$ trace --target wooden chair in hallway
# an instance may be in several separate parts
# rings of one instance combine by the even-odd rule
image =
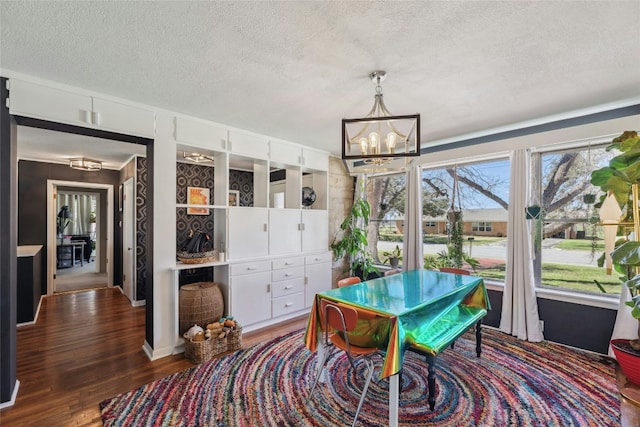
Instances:
[[[337,282],[337,287],[339,288],[362,282],[360,278],[356,276],[352,276],[352,277],[343,278]]]

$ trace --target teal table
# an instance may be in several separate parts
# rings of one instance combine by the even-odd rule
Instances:
[[[405,351],[410,348],[428,356],[429,364],[429,403],[432,410],[435,403],[435,356],[471,327],[480,322],[490,308],[484,281],[480,277],[437,272],[429,270],[411,270],[403,273],[375,279],[342,288],[337,288],[317,294],[310,314],[305,337],[306,346],[314,352],[325,326],[320,323],[320,300],[324,299],[353,306],[362,314],[363,320],[350,339],[358,341],[358,345],[376,346],[386,352],[381,377],[390,377],[389,406],[389,426],[397,426],[398,408],[398,374],[401,370]],[[480,326],[477,327],[478,351],[480,347]]]

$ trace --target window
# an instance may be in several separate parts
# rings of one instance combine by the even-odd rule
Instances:
[[[450,255],[448,249],[450,227],[447,213],[452,209],[461,210],[463,222],[462,237],[467,268],[472,268],[472,263],[478,273],[489,279],[504,280],[506,261],[507,214],[509,186],[509,159],[494,159],[492,160],[461,165],[450,165],[440,168],[424,169],[422,174],[423,190],[424,246],[425,268],[439,268],[450,262]]]
[[[473,222],[472,225],[472,231],[475,232],[491,232],[492,230],[492,223],[488,222]]]
[[[404,174],[369,177],[366,188],[366,196],[371,208],[370,222],[367,236],[369,252],[373,258],[375,264],[388,264],[387,257],[384,253],[393,251],[397,244],[402,251],[403,245],[405,197],[406,178]]]
[[[608,276],[605,269],[598,266],[598,259],[604,256],[603,236],[604,232],[603,227],[598,224],[598,209],[594,206],[598,201],[600,190],[590,185],[590,176],[591,172],[607,164],[617,153],[607,151],[601,146],[551,152],[539,153],[532,158],[532,169],[539,178],[533,180],[533,192],[538,195],[539,204],[543,207],[543,220],[535,220],[535,249],[534,272],[537,285],[544,288],[552,288],[584,293],[603,293],[593,281],[598,281],[607,294],[620,294],[621,283],[616,274]]]

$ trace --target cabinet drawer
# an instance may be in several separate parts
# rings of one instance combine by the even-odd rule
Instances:
[[[255,262],[250,262],[235,264],[230,265],[230,275],[235,276],[254,273],[259,272],[270,271],[271,267],[270,261],[257,261]]]
[[[291,258],[286,258],[274,260],[272,262],[272,269],[275,270],[288,268],[300,266],[304,266],[305,258],[303,257],[293,257]]]
[[[299,266],[301,267],[296,267],[278,270],[272,271],[272,281],[274,282],[296,278],[304,276],[304,266]]]
[[[304,291],[304,277],[300,277],[294,279],[277,282],[272,282],[272,298],[276,298]]]
[[[295,293],[297,294],[288,295],[283,297],[277,298],[272,300],[272,317],[277,317],[296,312],[304,309],[304,293]]]
[[[327,253],[323,253],[314,255],[310,255],[305,257],[305,264],[307,265],[326,262],[331,262],[332,260],[332,253],[328,252]]]

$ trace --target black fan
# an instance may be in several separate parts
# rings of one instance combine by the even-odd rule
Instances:
[[[308,207],[312,205],[316,200],[316,194],[314,190],[310,187],[303,187],[302,190],[302,204],[304,207]]]

